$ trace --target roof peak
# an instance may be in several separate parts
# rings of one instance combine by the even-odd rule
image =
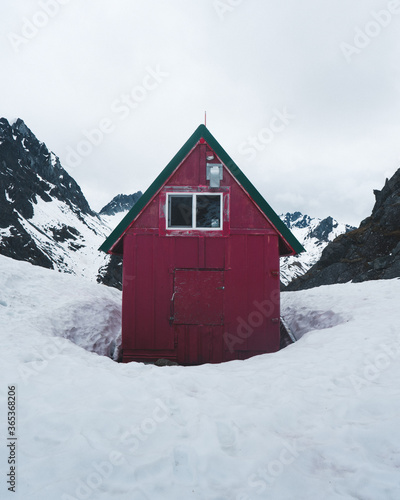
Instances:
[[[189,138],[158,176],[138,201],[101,246],[100,250],[107,252],[111,251],[121,238],[130,225],[164,185],[170,176],[179,166],[196,145],[202,139],[210,146],[237,181],[242,187],[251,197],[256,204],[280,235],[284,245],[293,250],[294,254],[304,251],[303,247],[250,181],[214,137],[209,130],[204,124],[200,124]]]

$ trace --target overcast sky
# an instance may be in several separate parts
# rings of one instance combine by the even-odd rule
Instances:
[[[64,167],[77,180],[93,209],[98,210],[118,193],[130,193],[147,188],[204,118],[207,109],[207,127],[278,213],[298,210],[316,217],[332,216],[341,221],[356,225],[371,212],[374,201],[373,188],[381,189],[386,177],[393,175],[400,162],[400,0],[112,0],[15,0],[1,3],[0,12],[1,42],[0,115],[12,120],[20,116],[42,142],[59,156]]]

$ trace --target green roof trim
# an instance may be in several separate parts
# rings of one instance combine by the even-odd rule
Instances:
[[[175,170],[190,152],[194,148],[202,137],[214,151],[222,162],[254,201],[284,239],[293,249],[297,254],[306,250],[303,247],[288,228],[245,175],[209,131],[206,126],[202,124],[196,130],[158,176],[100,247],[99,250],[108,252],[122,235],[132,222],[140,213],[153,197],[162,187]]]

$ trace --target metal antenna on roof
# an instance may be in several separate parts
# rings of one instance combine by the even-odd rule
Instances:
[[[206,110],[205,112],[204,123],[206,127]]]

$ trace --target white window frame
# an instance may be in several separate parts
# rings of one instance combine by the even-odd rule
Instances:
[[[170,192],[166,193],[166,230],[176,230],[180,231],[184,230],[209,231],[223,231],[223,192],[206,192]],[[214,196],[218,195],[220,198],[220,218],[219,216],[220,223],[220,227],[196,227],[196,216],[197,196],[204,196],[206,195],[210,195]],[[172,195],[178,197],[180,196],[185,197],[192,196],[192,226],[185,226],[179,227],[175,226],[171,227],[169,224],[170,216],[170,202],[169,200]]]

